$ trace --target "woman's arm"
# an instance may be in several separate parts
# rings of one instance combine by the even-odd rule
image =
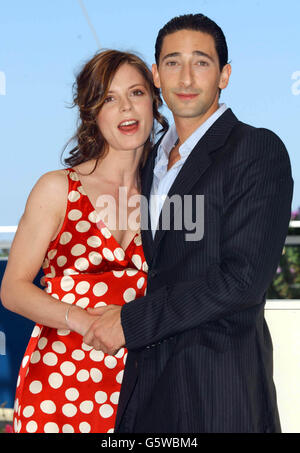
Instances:
[[[20,221],[10,252],[8,261],[1,288],[1,301],[6,308],[35,322],[53,328],[67,328],[84,335],[95,318],[79,307],[60,302],[32,283],[41,267],[46,252],[51,241],[57,234],[62,224],[65,214],[68,190],[68,183],[65,171],[59,170],[42,175],[32,190],[28,198],[23,216]],[[68,320],[66,322],[66,314],[69,307]]]

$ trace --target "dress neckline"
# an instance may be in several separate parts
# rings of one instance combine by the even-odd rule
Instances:
[[[100,219],[100,220],[103,225],[109,232],[112,238],[118,247],[122,249],[125,255],[131,246],[135,238],[140,234],[140,230],[134,235],[129,243],[125,249],[121,245],[117,240],[108,227],[102,219]],[[85,195],[90,206],[96,213],[98,215],[97,211],[94,207],[80,179],[78,172],[73,168],[69,168],[69,170],[75,172],[78,178],[78,180],[82,187]]]

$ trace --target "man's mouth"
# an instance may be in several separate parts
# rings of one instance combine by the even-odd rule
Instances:
[[[139,121],[133,119],[131,120],[126,120],[121,122],[118,126],[118,128],[122,133],[127,134],[132,134],[136,132],[138,130],[139,126]]]
[[[178,97],[182,100],[190,100],[195,99],[198,95],[198,93],[176,93],[177,97]]]

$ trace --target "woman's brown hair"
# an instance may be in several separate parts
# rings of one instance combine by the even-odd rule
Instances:
[[[79,124],[76,133],[68,142],[63,151],[63,153],[71,141],[76,140],[77,144],[69,153],[71,155],[63,160],[64,165],[72,167],[86,161],[92,159],[96,159],[94,171],[100,158],[105,154],[107,148],[107,144],[96,123],[96,118],[100,110],[103,105],[113,78],[120,66],[126,63],[135,67],[143,76],[149,88],[153,101],[153,114],[154,118],[162,127],[161,132],[168,130],[168,122],[165,117],[160,114],[159,109],[162,104],[159,90],[154,86],[151,72],[143,60],[134,54],[115,50],[107,50],[96,54],[92,59],[85,64],[76,78],[76,81],[73,86],[73,107],[77,106],[79,110]],[[145,144],[140,166],[140,170],[143,167],[153,144],[150,136]]]

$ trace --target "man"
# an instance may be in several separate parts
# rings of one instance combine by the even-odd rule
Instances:
[[[278,137],[269,130],[253,127],[240,122],[228,107],[219,104],[220,92],[228,85],[231,69],[228,60],[226,40],[221,29],[211,20],[200,14],[177,17],[168,22],[159,33],[156,44],[156,63],[153,67],[153,77],[174,117],[174,124],[154,149],[145,166],[142,179],[142,194],[156,202],[150,205],[152,230],[142,230],[143,247],[149,268],[147,295],[122,307],[108,307],[100,310],[102,325],[97,334],[104,349],[110,353],[125,345],[129,350],[118,408],[116,432],[281,432],[272,373],[272,344],[264,316],[265,296],[279,261],[288,229],[293,187],[289,158],[284,146]],[[170,229],[161,228],[164,211],[173,195],[191,197],[190,212],[196,220],[195,228],[203,221],[205,234],[195,240],[185,222],[180,230],[173,225],[180,215],[175,207],[170,216]],[[204,210],[199,217],[198,203],[200,195],[204,201]],[[159,202],[161,196],[166,200],[163,206]],[[142,221],[148,212],[142,209]],[[92,341],[89,332],[85,341]]]

